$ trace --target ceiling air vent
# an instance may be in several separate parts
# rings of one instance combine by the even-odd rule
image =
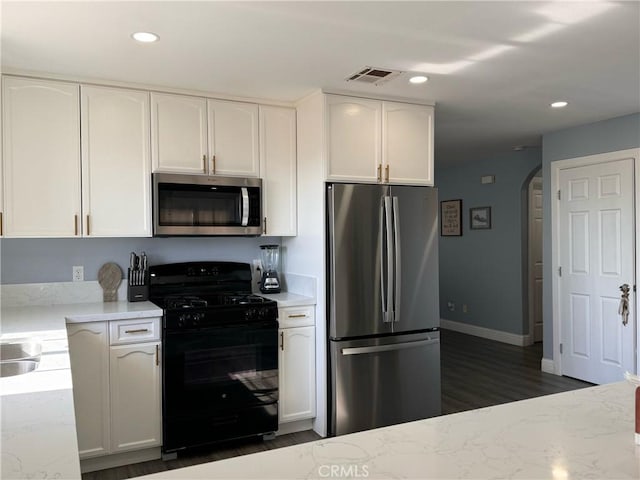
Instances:
[[[387,82],[401,74],[403,72],[393,70],[369,67],[365,67],[364,69],[350,76],[345,80],[350,81],[356,81],[376,85],[380,85]]]

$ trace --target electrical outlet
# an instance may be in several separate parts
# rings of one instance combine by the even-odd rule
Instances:
[[[467,313],[468,312],[468,308],[467,304],[463,304],[462,307],[462,309],[463,313]]]
[[[75,282],[83,281],[84,279],[84,267],[82,266],[73,266],[72,269],[72,280]]]
[[[455,303],[451,301],[450,300],[447,304],[447,306],[448,310],[452,312],[455,311]]]
[[[253,259],[253,266],[254,272],[262,272],[262,267],[261,260],[259,259]]]

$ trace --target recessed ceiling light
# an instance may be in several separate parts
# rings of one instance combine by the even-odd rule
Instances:
[[[150,43],[155,42],[159,40],[159,36],[153,33],[149,32],[137,32],[132,34],[132,38],[139,42],[146,43]]]
[[[419,84],[424,83],[428,81],[428,77],[420,75],[418,76],[414,76],[409,79],[409,82],[413,84]]]
[[[567,106],[568,104],[568,102],[564,101],[557,101],[552,103],[549,105],[553,108],[562,108]]]

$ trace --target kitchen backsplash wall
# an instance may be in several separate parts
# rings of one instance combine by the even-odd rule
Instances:
[[[116,262],[122,269],[126,277],[130,251],[147,253],[150,265],[175,262],[213,260],[236,261],[251,263],[252,259],[260,258],[259,245],[273,243],[280,244],[281,237],[201,237],[197,238],[94,238],[72,239],[0,239],[0,256],[1,262],[0,283],[5,284],[60,282],[70,282],[72,278],[72,266],[84,266],[84,281],[97,280],[97,272],[105,262]]]

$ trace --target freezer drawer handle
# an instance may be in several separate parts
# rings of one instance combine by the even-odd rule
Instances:
[[[429,338],[424,340],[394,344],[375,346],[348,348],[341,349],[342,355],[351,355],[375,353],[405,349],[440,343],[438,338],[434,339]]]

